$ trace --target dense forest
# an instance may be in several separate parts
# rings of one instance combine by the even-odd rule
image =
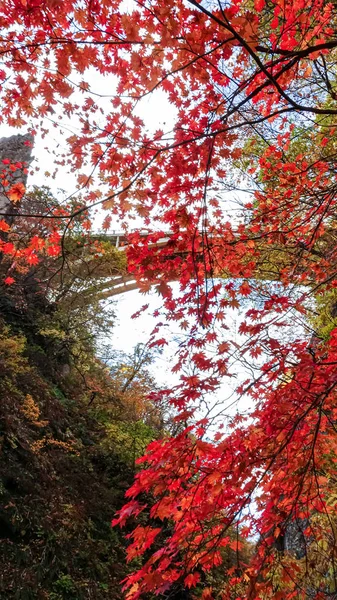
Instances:
[[[62,266],[62,278],[58,277],[63,258],[46,257],[16,278],[15,285],[3,284],[0,303],[1,319],[0,347],[1,429],[1,561],[0,598],[19,599],[79,600],[123,597],[121,582],[130,570],[127,566],[125,533],[111,527],[112,518],[125,502],[124,496],[139,468],[136,463],[150,442],[163,437],[178,428],[168,405],[150,400],[157,387],[150,370],[157,351],[143,344],[136,345],[133,354],[128,356],[113,350],[113,340],[115,316],[106,289],[107,276],[125,273],[125,260],[103,234],[88,237],[79,218],[65,246],[67,264]],[[23,208],[33,206],[42,213],[55,207],[56,201],[48,188],[33,188],[23,201]],[[27,220],[17,218],[12,225],[12,235],[22,239],[27,229]],[[228,565],[235,564],[235,553],[233,549],[223,554]],[[180,585],[174,590],[177,598],[188,596],[188,588]],[[222,572],[213,574],[213,584],[222,586]],[[7,260],[2,260],[3,278],[8,268]],[[40,220],[36,231],[41,234],[44,225]],[[245,552],[249,555],[252,547],[246,543]],[[234,542],[237,533],[234,528],[231,533]],[[30,234],[34,225],[29,223]],[[104,289],[98,284],[104,281]]]
[[[148,370],[152,357],[149,348],[139,345],[132,356],[117,355],[107,346],[103,348],[99,338],[102,332],[113,340],[114,314],[108,306],[99,306],[99,293],[83,296],[80,305],[73,302],[74,290],[93,255],[87,253],[71,286],[67,280],[57,286],[59,300],[48,300],[40,272],[48,268],[47,261],[39,264],[39,273],[23,273],[12,287],[2,285],[0,307],[0,388],[1,392],[0,543],[1,558],[0,597],[4,599],[44,599],[121,598],[121,581],[127,573],[125,563],[125,540],[119,531],[111,528],[111,520],[115,511],[123,505],[125,492],[133,481],[136,458],[141,455],[150,441],[162,434],[164,425],[164,410],[148,401],[148,395],[156,386]],[[35,190],[35,201],[51,197],[47,190]],[[97,268],[103,268],[99,256],[96,260]],[[104,351],[104,360],[97,357]],[[15,225],[18,235],[20,223]],[[3,261],[2,272],[7,268]]]

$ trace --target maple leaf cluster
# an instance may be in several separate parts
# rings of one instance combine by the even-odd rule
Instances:
[[[129,560],[142,557],[142,566],[124,582],[130,600],[148,593],[165,593],[181,584],[207,599],[215,595],[228,600],[261,599],[322,598],[335,591],[336,424],[336,325],[332,306],[330,335],[323,340],[310,319],[316,300],[337,287],[336,220],[336,17],[333,4],[324,0],[237,0],[231,3],[200,3],[196,0],[160,0],[133,2],[128,10],[120,0],[83,1],[31,0],[5,0],[0,7],[2,68],[1,81],[2,122],[46,135],[51,127],[69,132],[69,119],[79,125],[66,135],[66,147],[57,158],[58,167],[76,173],[81,207],[57,213],[46,240],[37,234],[20,250],[31,265],[40,250],[52,256],[60,253],[60,221],[66,223],[100,204],[111,215],[127,221],[137,215],[149,232],[144,236],[141,228],[129,235],[128,270],[144,293],[155,285],[162,298],[161,320],[152,335],[151,346],[168,343],[161,329],[171,320],[181,328],[182,334],[174,370],[181,373],[180,384],[159,393],[175,407],[178,434],[152,443],[116,522],[136,524],[128,545]],[[151,132],[137,114],[138,104],[159,90],[176,109],[175,127]],[[225,569],[222,590],[212,590],[207,583],[210,570],[223,564],[226,549],[234,543],[228,531],[235,525],[245,538],[258,540],[248,563],[241,558],[239,542],[235,545],[236,567]],[[248,377],[235,386],[235,398],[244,398],[248,409],[231,412],[222,398],[224,382],[231,381],[244,368]],[[14,259],[18,250],[9,237],[9,220],[1,214],[1,251]],[[107,83],[105,110],[101,105],[102,97],[87,83],[94,68]],[[292,550],[288,539],[291,526],[299,531],[300,547]],[[238,332],[232,335],[230,316],[236,308],[241,310]],[[24,190],[16,185],[7,194],[18,206]],[[200,409],[218,394],[214,404],[200,419]],[[154,501],[145,507],[144,493]],[[5,281],[13,284],[12,268]],[[179,293],[171,286],[178,281]]]

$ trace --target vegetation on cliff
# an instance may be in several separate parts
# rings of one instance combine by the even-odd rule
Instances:
[[[155,384],[147,368],[152,358],[146,347],[136,347],[134,356],[111,355],[111,360],[102,363],[96,356],[98,347],[112,335],[113,311],[92,294],[80,295],[81,303],[73,304],[73,289],[68,285],[70,277],[58,283],[57,293],[60,297],[55,301],[55,290],[47,290],[42,278],[32,270],[24,272],[13,286],[2,285],[0,301],[0,536],[0,598],[4,600],[68,600],[121,598],[120,582],[126,574],[124,550],[126,542],[121,532],[111,528],[111,520],[116,510],[122,506],[125,492],[132,482],[135,470],[135,459],[143,453],[147,444],[161,433],[163,428],[163,415],[160,408],[152,406],[147,397],[149,392],[154,390]],[[39,265],[40,271],[49,267],[47,262]],[[7,268],[4,260],[0,269]]]

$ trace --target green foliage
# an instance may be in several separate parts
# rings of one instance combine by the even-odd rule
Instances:
[[[38,598],[71,599],[98,598],[119,597],[118,582],[123,575],[123,541],[110,527],[110,521],[115,509],[120,507],[125,489],[132,477],[132,468],[112,453],[103,453],[100,447],[106,428],[90,415],[86,407],[86,397],[82,386],[67,391],[51,385],[27,356],[29,345],[25,337],[11,334],[10,328],[2,323],[0,330],[0,365],[5,365],[5,376],[0,378],[0,390],[2,401],[0,408],[0,445],[1,449],[0,478],[1,501],[0,506],[0,559],[3,566],[0,578],[0,598],[26,600]],[[72,390],[72,397],[66,402],[67,396]]]
[[[0,334],[0,367],[2,376],[8,372],[23,373],[27,367],[23,354],[25,347],[26,340],[22,335],[18,336],[10,335],[10,328],[3,325]]]
[[[53,585],[55,592],[50,593],[50,600],[61,600],[65,598],[71,599],[72,598],[76,599],[77,595],[76,591],[76,587],[70,575],[62,575],[57,579]]]
[[[323,338],[325,340],[329,339],[330,334],[333,329],[337,327],[337,289],[332,289],[324,293],[316,296],[316,315],[311,320],[313,326],[319,337]]]
[[[121,460],[128,464],[134,464],[137,457],[141,456],[144,452],[149,443],[155,439],[157,432],[142,421],[140,420],[133,422],[124,422],[116,423],[112,422],[106,425],[106,436],[102,444],[103,450],[111,452],[115,452]]]
[[[124,502],[124,493],[133,481],[135,460],[151,440],[160,433],[161,419],[157,409],[150,405],[147,395],[154,383],[146,369],[150,356],[123,357],[106,365],[96,357],[99,336],[106,335],[113,322],[113,311],[101,302],[99,284],[95,293],[94,278],[90,284],[90,293],[85,293],[78,277],[55,302],[55,291],[49,296],[42,284],[27,288],[23,277],[15,292],[5,287],[0,298],[0,485],[0,600],[108,600],[121,598],[120,582],[126,575],[124,538],[119,531],[111,529],[111,519]],[[117,251],[104,242],[102,256],[116,266],[113,260]],[[40,273],[49,266],[39,265]]]

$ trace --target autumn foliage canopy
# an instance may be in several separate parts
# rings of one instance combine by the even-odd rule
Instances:
[[[28,269],[44,257],[62,253],[62,237],[81,213],[89,230],[91,217],[98,206],[106,210],[105,228],[116,218],[129,227],[128,269],[144,293],[155,285],[163,299],[151,344],[166,345],[165,326],[171,320],[182,330],[174,371],[181,374],[179,385],[160,392],[176,408],[176,434],[151,443],[124,507],[114,521],[134,527],[128,538],[128,559],[138,558],[136,571],[124,583],[130,600],[149,593],[173,594],[180,584],[206,600],[217,595],[225,600],[328,598],[337,591],[336,551],[337,463],[337,323],[336,216],[337,18],[334,4],[325,0],[238,0],[228,1],[166,0],[63,0],[4,0],[0,7],[0,74],[1,122],[44,137],[52,130],[63,134],[62,151],[54,158],[57,169],[72,172],[79,202],[77,209],[66,203],[47,218],[49,231],[42,240],[36,233],[21,246],[7,214],[1,215],[2,251],[10,266],[5,283],[15,285],[15,269]],[[174,124],[157,130],[142,120],[140,107],[150,96],[175,110]],[[230,325],[234,308],[240,310],[239,335],[234,335]],[[255,546],[248,560],[240,554],[244,537]],[[14,207],[19,205],[23,189],[13,189],[6,183]],[[226,569],[223,558],[229,548],[235,553],[236,566]],[[212,588],[212,570],[222,569],[222,587]],[[41,218],[22,204],[21,218]],[[299,543],[293,549],[289,540],[291,530]],[[134,217],[143,224],[137,231],[131,224]],[[236,390],[227,402],[226,385]],[[169,243],[156,245],[169,231]],[[238,372],[247,374],[233,385]]]

